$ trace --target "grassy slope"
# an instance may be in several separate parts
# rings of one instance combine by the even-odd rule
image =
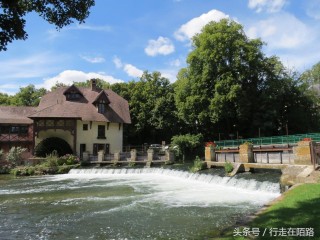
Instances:
[[[305,239],[320,239],[320,183],[316,184],[306,184],[300,185],[289,191],[284,194],[282,199],[257,216],[253,221],[249,223],[247,227],[251,228],[259,228],[263,232],[266,227],[268,237],[263,237],[261,232],[259,239],[304,239],[300,237],[269,237],[269,231],[270,228],[286,228],[284,229],[293,228],[314,228],[314,238],[309,237]],[[247,237],[233,237],[233,233],[234,229],[230,229],[227,234],[227,237],[222,237],[219,239],[251,239]]]

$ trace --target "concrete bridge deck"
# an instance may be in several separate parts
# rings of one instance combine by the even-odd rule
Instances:
[[[285,164],[267,163],[243,163],[237,162],[234,164],[241,164],[246,169],[252,168],[267,169],[283,169],[290,165],[291,164]],[[208,168],[215,167],[224,167],[225,163],[226,162],[220,162],[206,161],[207,166]]]

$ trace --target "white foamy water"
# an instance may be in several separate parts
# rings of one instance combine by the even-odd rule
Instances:
[[[160,202],[172,207],[177,206],[210,206],[219,204],[237,205],[247,203],[258,205],[262,205],[272,200],[280,195],[279,184],[268,182],[260,182],[253,180],[249,180],[226,177],[221,177],[213,175],[195,174],[184,171],[154,168],[148,169],[72,169],[67,175],[56,176],[56,180],[67,179],[91,180],[104,179],[113,180],[112,184],[121,186],[126,185],[133,187],[137,191],[142,191],[146,188],[152,190],[152,194],[148,194],[142,199],[137,200],[138,203],[151,201]]]
[[[149,169],[79,169],[71,170],[69,174],[61,175],[11,179],[0,182],[0,210],[2,218],[6,220],[0,226],[0,239],[46,239],[50,240],[71,239],[95,239],[99,240],[112,239],[210,239],[212,232],[232,225],[237,221],[259,210],[261,206],[280,195],[278,184],[267,182],[256,181],[202,174],[193,174],[189,172],[156,168]]]

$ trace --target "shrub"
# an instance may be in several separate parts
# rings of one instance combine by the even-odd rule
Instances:
[[[233,164],[229,162],[226,162],[224,166],[225,172],[228,173],[232,172],[233,170]]]
[[[26,148],[16,147],[12,147],[9,151],[6,157],[6,160],[11,163],[11,164],[15,166],[16,165],[20,164],[20,163],[22,159],[22,153],[26,151],[27,150]]]
[[[203,161],[197,156],[195,160],[194,159],[194,164],[190,169],[190,171],[194,173],[196,172],[204,169],[206,165],[207,164]]]
[[[6,164],[4,165],[0,165],[0,174],[5,174],[10,173],[11,167],[11,165],[10,164]]]
[[[79,163],[79,158],[76,156],[69,154],[67,154],[63,156],[58,159],[58,165],[62,165],[66,164],[67,165],[73,165]]]
[[[53,168],[57,167],[59,165],[58,162],[58,158],[59,160],[57,153],[58,152],[53,151],[52,153],[46,156],[46,159],[44,165],[48,167]]]
[[[194,156],[198,153],[203,152],[203,136],[200,134],[195,135],[187,134],[185,135],[181,135],[173,136],[172,139],[171,144],[173,147],[172,149],[174,150],[178,158],[179,158],[181,155],[183,163],[185,161],[186,155],[189,155],[191,159],[193,155]]]
[[[1,161],[3,154],[3,152],[0,148],[0,159]]]
[[[73,152],[69,144],[64,140],[60,138],[54,137],[50,137],[52,138],[47,138],[41,141],[35,148],[35,155],[39,157],[45,157],[50,154],[54,151],[57,151],[58,156],[62,156],[68,154],[72,154]]]

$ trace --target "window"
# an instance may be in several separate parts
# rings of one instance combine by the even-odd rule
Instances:
[[[88,129],[88,124],[83,124],[83,131],[87,131]]]
[[[20,129],[20,135],[27,135],[28,133],[28,126],[21,126]]]
[[[18,134],[19,132],[19,127],[17,126],[12,126],[10,130],[10,133],[14,134]]]
[[[0,129],[0,134],[9,134],[10,130],[10,127],[8,126],[1,126]]]
[[[106,139],[105,132],[105,126],[103,125],[98,125],[98,137],[96,138],[101,139]]]
[[[81,95],[77,92],[72,91],[72,92],[67,93],[66,96],[67,100],[75,100],[80,99]]]
[[[105,103],[99,103],[98,106],[98,113],[105,113],[106,107]]]

